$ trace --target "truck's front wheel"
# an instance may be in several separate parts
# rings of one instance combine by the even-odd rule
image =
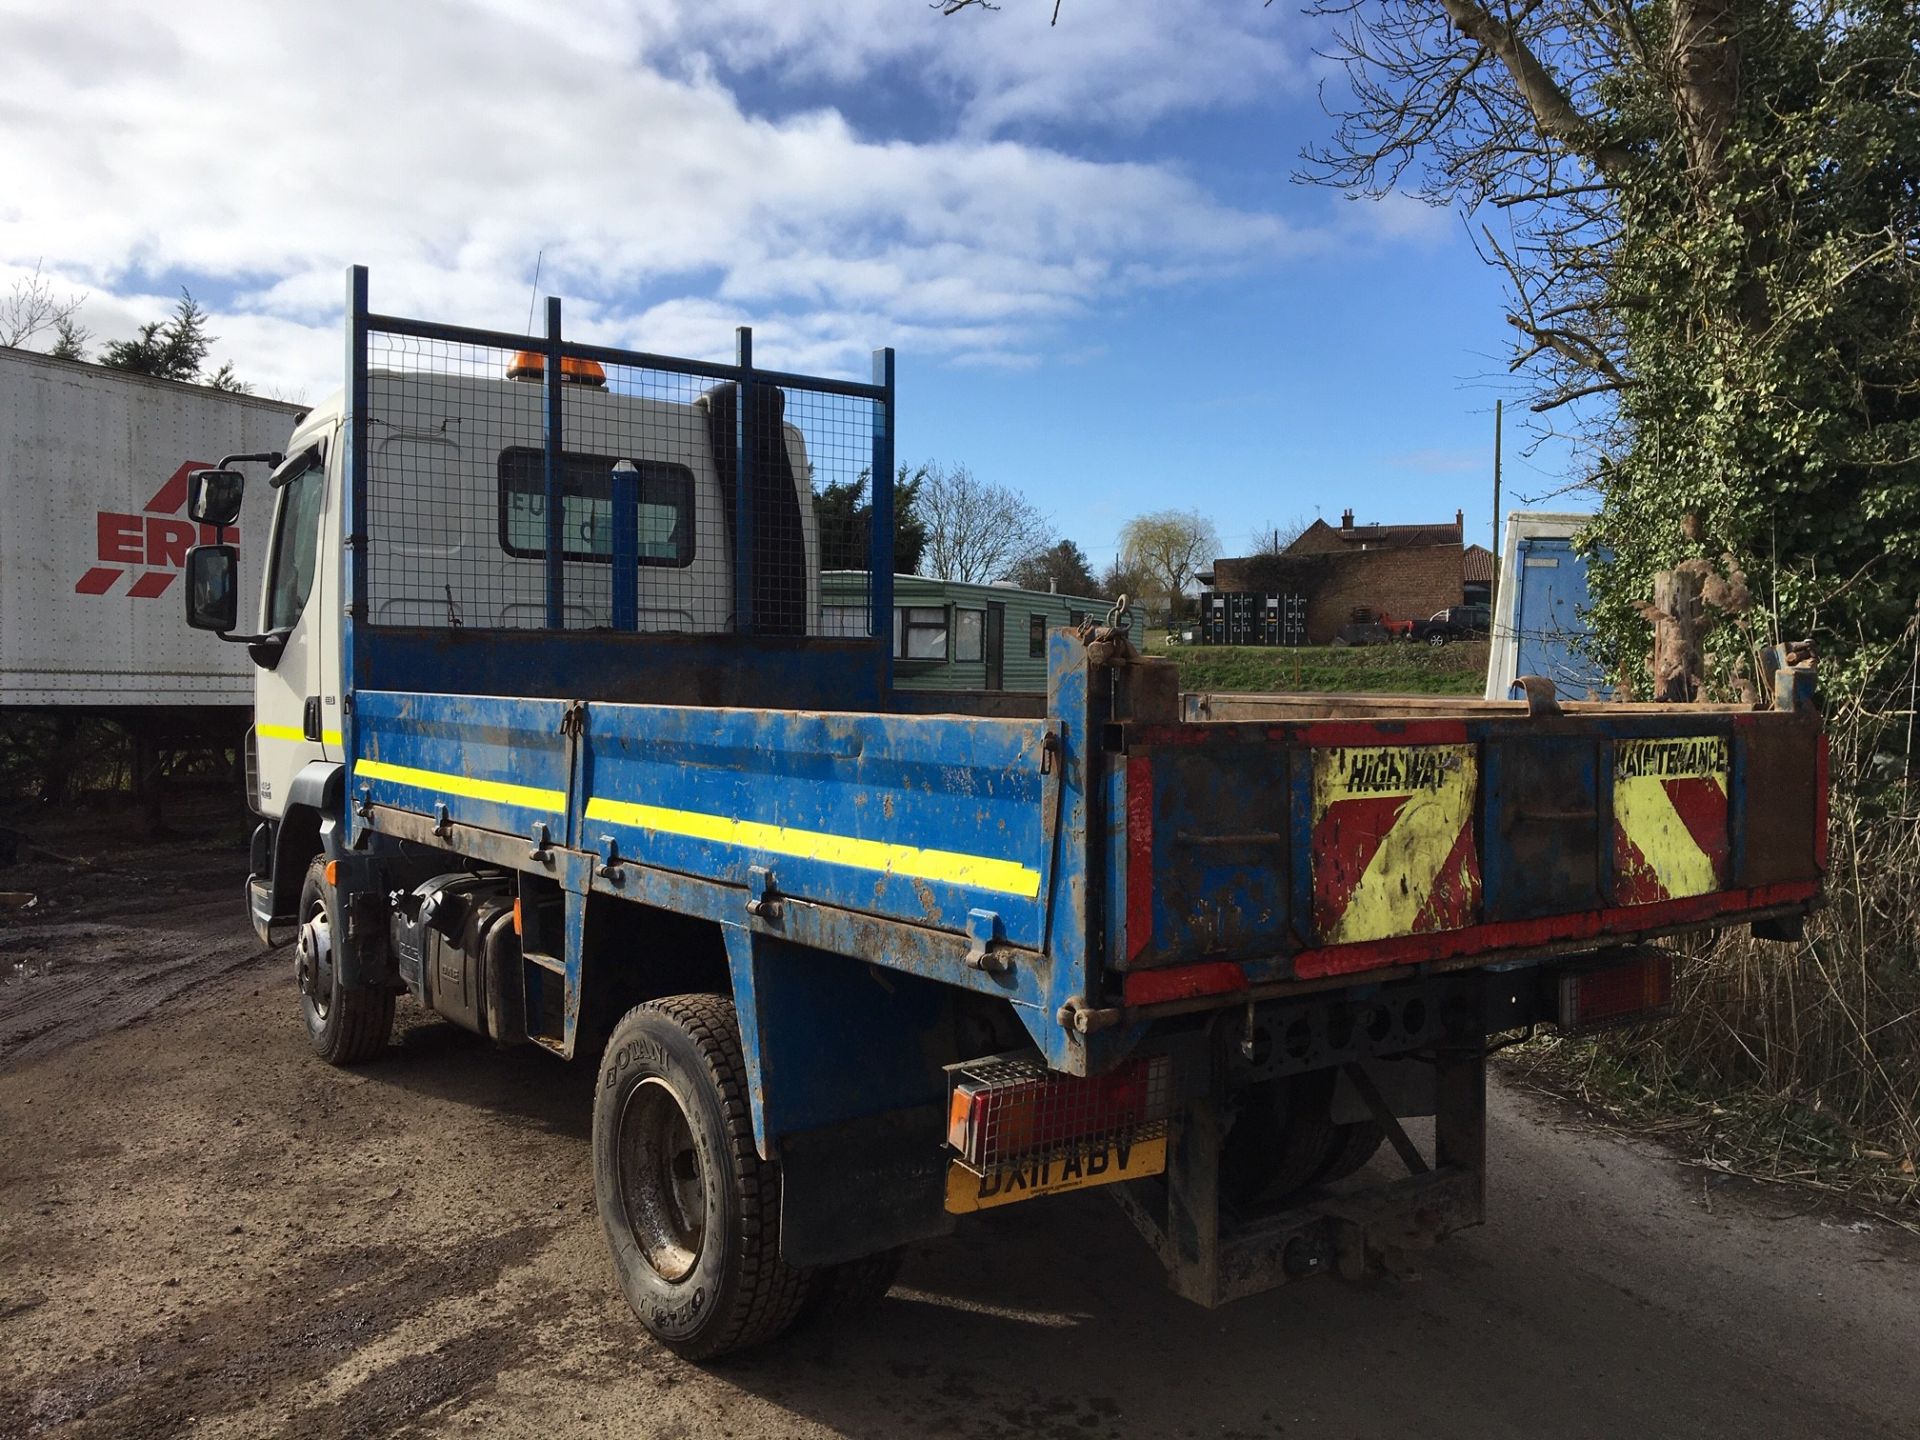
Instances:
[[[336,962],[336,939],[341,933],[337,890],[327,882],[324,857],[315,857],[308,869],[301,896],[295,948],[296,972],[309,1039],[317,1055],[332,1065],[349,1065],[370,1059],[383,1052],[392,1029],[396,1000],[391,991],[343,987]]]
[[[685,1359],[708,1359],[770,1339],[790,1325],[807,1293],[807,1272],[788,1266],[779,1255],[779,1174],[755,1149],[735,1012],[731,1001],[714,995],[678,995],[637,1007],[621,1020],[608,1043],[595,1092],[593,1158],[598,1207],[623,1292],[647,1330]]]

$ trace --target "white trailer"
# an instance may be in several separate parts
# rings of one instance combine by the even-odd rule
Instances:
[[[206,538],[186,514],[188,470],[213,466],[227,453],[280,450],[305,407],[0,347],[0,708],[146,713],[251,706],[255,671],[244,649],[182,625],[182,573],[187,547]],[[250,489],[238,529],[247,593],[258,593],[261,557],[270,526],[273,492],[263,485]]]

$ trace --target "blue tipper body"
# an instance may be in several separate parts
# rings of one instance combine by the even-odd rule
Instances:
[[[1033,1034],[1068,1059],[1053,1012],[1084,985],[1076,975],[1085,954],[1085,916],[1060,881],[1084,865],[1085,829],[1062,838],[1062,820],[1084,826],[1084,796],[1067,796],[1078,761],[1064,737],[1080,728],[1056,721],[663,706],[371,690],[356,695],[354,793],[363,806],[391,807],[502,835],[531,837],[542,824],[555,844],[591,854],[601,889],[645,899],[657,871],[730,888],[732,905],[716,894],[701,909],[741,925],[755,870],[770,878],[791,919],[811,904],[912,928],[872,932],[891,941],[868,958],[954,983],[992,990],[1036,1011]],[[965,955],[976,939],[1034,953],[1004,980]]]

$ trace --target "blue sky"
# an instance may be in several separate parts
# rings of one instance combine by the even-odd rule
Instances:
[[[1510,348],[1496,281],[1474,257],[1460,218],[1399,197],[1375,205],[1291,182],[1300,146],[1324,135],[1314,21],[1260,0],[1065,0],[1058,29],[1045,25],[1050,0],[942,19],[918,0],[839,0],[831,7],[732,0],[433,0],[298,7],[192,0],[161,8],[124,0],[69,7],[0,0],[0,141],[16,173],[0,193],[0,285],[33,265],[87,299],[86,323],[107,340],[162,312],[181,283],[213,309],[222,358],[270,392],[315,399],[336,384],[342,267],[367,262],[377,308],[513,329],[524,323],[534,254],[589,338],[672,353],[726,355],[735,324],[753,323],[763,364],[861,374],[873,345],[899,349],[901,457],[956,462],[1025,493],[1100,565],[1129,515],[1169,505],[1202,509],[1232,552],[1263,525],[1354,508],[1363,521],[1439,520],[1465,509],[1471,537],[1488,534],[1493,399],[1509,396],[1508,495],[1545,494],[1571,462],[1553,445],[1530,461],[1502,372]]]

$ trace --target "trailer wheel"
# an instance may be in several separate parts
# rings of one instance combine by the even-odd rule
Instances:
[[[295,948],[296,973],[309,1040],[316,1054],[331,1065],[345,1066],[375,1058],[386,1048],[395,1012],[395,996],[385,989],[342,988],[335,963],[335,937],[341,933],[337,891],[326,880],[324,857],[317,857],[310,863],[302,888]]]
[[[835,1324],[854,1317],[869,1309],[885,1297],[897,1280],[905,1255],[905,1247],[896,1247],[857,1260],[824,1266],[812,1272],[798,1320],[802,1324]]]
[[[684,1359],[707,1359],[769,1340],[791,1325],[808,1293],[809,1272],[786,1265],[779,1253],[779,1178],[777,1168],[761,1159],[755,1148],[735,1010],[729,998],[698,994],[669,997],[635,1008],[616,1025],[602,1060],[593,1108],[593,1163],[598,1207],[623,1294],[648,1331]]]

